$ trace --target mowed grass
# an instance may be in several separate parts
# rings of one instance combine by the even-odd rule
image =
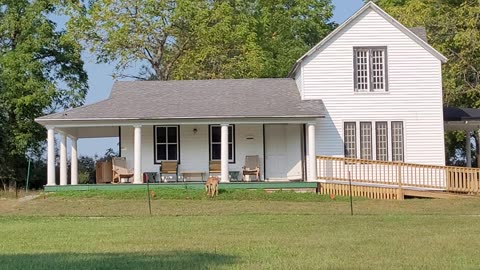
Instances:
[[[339,197],[333,200],[326,196],[285,192],[269,194],[256,191],[225,191],[216,199],[206,199],[200,190],[187,191],[155,190],[155,197],[152,202],[152,216],[150,216],[145,192],[134,191],[120,192],[93,192],[55,193],[25,202],[9,199],[0,200],[0,226],[2,233],[0,240],[0,269],[7,269],[478,269],[480,265],[480,199],[426,200],[385,201],[358,199],[354,200],[355,215],[351,217],[348,199]]]

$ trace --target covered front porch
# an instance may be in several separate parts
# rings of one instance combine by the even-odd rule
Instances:
[[[78,122],[58,121],[53,125],[47,125],[48,135],[47,143],[48,153],[47,159],[48,169],[47,189],[56,186],[55,163],[55,136],[60,139],[59,155],[60,179],[59,186],[78,185],[78,140],[97,138],[117,137],[119,142],[119,156],[125,158],[127,168],[132,170],[132,176],[129,182],[136,184],[144,184],[144,173],[156,173],[156,182],[166,185],[179,182],[202,182],[209,176],[218,176],[222,183],[249,181],[273,182],[282,183],[290,181],[316,181],[315,148],[316,142],[315,127],[317,118],[264,118],[260,119],[201,119],[158,121],[84,121]],[[259,177],[242,176],[247,156],[258,157]],[[178,163],[178,174],[160,175],[160,169],[164,161]],[[220,170],[212,173],[210,166],[211,162],[219,162]],[[70,157],[70,166],[68,166],[68,157]]]
[[[55,186],[55,133],[60,137],[60,185],[68,185],[67,148],[67,141],[71,139],[71,170],[70,185],[78,185],[78,156],[77,141],[89,138],[119,137],[120,146],[120,156],[125,158],[127,169],[132,169],[133,184],[142,184],[144,172],[158,172],[162,162],[177,162],[179,175],[183,172],[202,172],[207,176],[211,174],[210,162],[214,161],[219,163],[216,172],[223,183],[230,182],[229,176],[231,171],[242,173],[246,157],[253,156],[260,171],[259,180],[266,181],[305,180],[316,181],[315,159],[316,149],[315,126],[319,118],[325,117],[326,111],[322,100],[302,100],[295,81],[291,79],[239,79],[237,80],[158,81],[115,82],[110,97],[96,103],[41,117],[35,120],[48,129],[48,173],[47,186]]]

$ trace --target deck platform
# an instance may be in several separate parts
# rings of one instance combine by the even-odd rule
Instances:
[[[316,189],[318,182],[302,182],[286,181],[284,182],[240,182],[220,183],[218,188],[225,189],[257,189],[280,190],[284,189],[289,190],[312,189]],[[145,189],[147,188],[147,184],[83,184],[79,185],[70,185],[62,186],[58,185],[54,186],[44,186],[44,192],[70,191],[106,190],[122,190]],[[150,188],[166,188],[189,189],[204,189],[204,182],[180,182],[178,183],[149,183]]]

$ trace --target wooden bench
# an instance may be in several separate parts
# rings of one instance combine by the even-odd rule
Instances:
[[[202,183],[204,181],[205,177],[204,179],[205,172],[203,171],[183,171],[181,172],[182,176],[184,182],[188,180],[187,179],[195,175],[200,175]]]

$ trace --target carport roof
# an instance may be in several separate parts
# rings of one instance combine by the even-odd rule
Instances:
[[[444,121],[451,122],[455,121],[459,121],[480,120],[480,109],[472,108],[463,108],[449,107],[445,107],[444,110]]]

